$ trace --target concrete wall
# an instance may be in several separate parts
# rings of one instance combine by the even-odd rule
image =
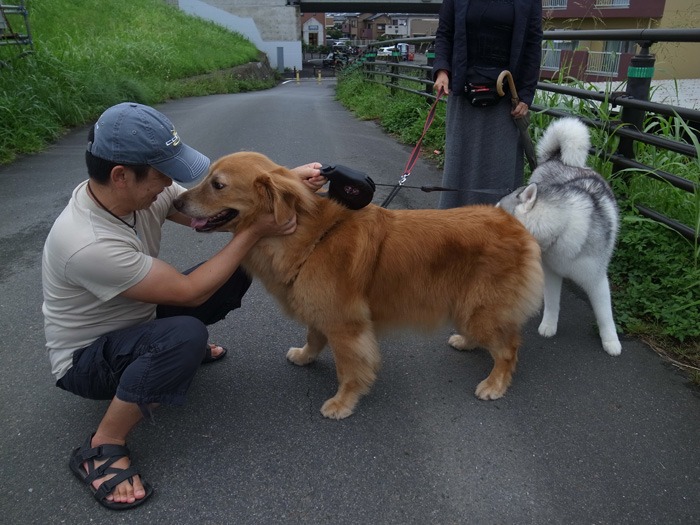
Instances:
[[[700,43],[660,43],[652,46],[652,51],[656,56],[655,79],[700,79]],[[695,28],[700,27],[700,2],[696,0],[666,0],[664,13],[659,25],[662,29],[674,28],[678,29],[685,28]]]
[[[277,70],[295,68],[302,69],[302,55],[298,12],[296,7],[286,5],[286,0],[207,0],[206,2],[198,0],[177,0],[171,2],[186,13],[212,21],[244,36],[267,55],[270,65]]]

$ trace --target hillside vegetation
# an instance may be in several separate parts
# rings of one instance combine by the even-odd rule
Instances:
[[[0,46],[0,163],[10,163],[17,155],[39,151],[62,134],[67,128],[93,121],[106,107],[127,100],[150,104],[180,97],[255,90],[270,87],[276,83],[275,79],[260,80],[239,78],[231,74],[204,75],[208,73],[227,71],[233,67],[262,59],[261,54],[251,42],[212,23],[188,15],[160,0],[33,0],[28,2],[30,28],[34,46],[34,52],[21,57],[19,46]],[[198,75],[196,83],[185,80]]]

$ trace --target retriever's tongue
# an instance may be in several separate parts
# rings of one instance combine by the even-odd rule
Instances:
[[[190,223],[191,228],[196,229],[200,228],[206,225],[207,223],[207,219],[205,218],[192,218],[191,221],[191,225]]]

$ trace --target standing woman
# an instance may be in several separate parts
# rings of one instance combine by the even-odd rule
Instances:
[[[439,205],[442,209],[477,203],[496,203],[500,197],[523,184],[523,149],[518,129],[512,119],[526,116],[533,99],[540,72],[542,33],[542,0],[443,0],[435,42],[435,59],[433,67],[434,90],[451,94],[447,104],[445,159],[442,186],[460,190],[442,193]],[[499,97],[495,92],[496,79],[503,70],[511,71],[520,102],[514,110],[511,106],[508,86],[503,86],[507,96]]]

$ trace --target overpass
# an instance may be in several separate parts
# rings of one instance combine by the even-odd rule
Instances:
[[[437,14],[441,6],[442,0],[287,0],[288,5],[297,5],[302,13],[313,12],[323,12],[327,13],[342,12],[383,13],[404,13]]]

